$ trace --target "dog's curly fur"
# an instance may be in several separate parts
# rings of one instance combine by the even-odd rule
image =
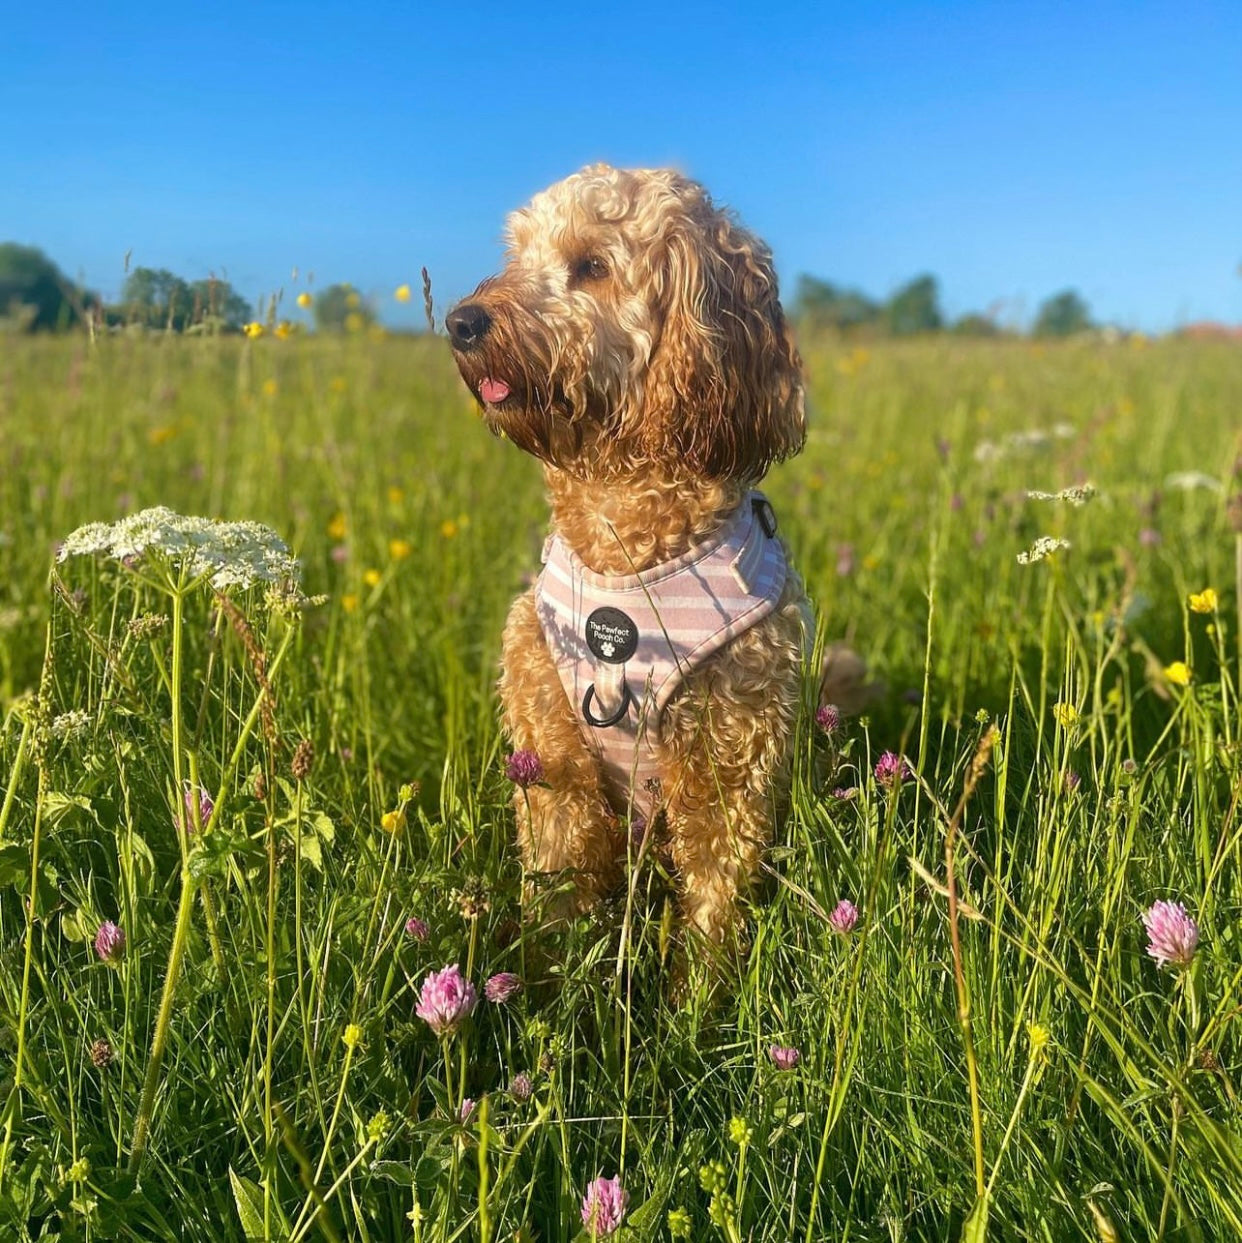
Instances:
[[[509,218],[507,265],[448,316],[458,368],[476,397],[486,381],[503,381],[509,395],[495,404],[481,400],[488,425],[543,461],[554,528],[587,566],[601,573],[630,573],[675,558],[713,534],[771,464],[800,451],[806,434],[800,362],[784,320],[769,249],[713,202],[702,186],[671,170],[621,170],[597,164],[549,188]],[[691,673],[663,714],[657,746],[667,842],[679,882],[683,918],[715,944],[727,942],[739,927],[738,899],[751,882],[787,783],[791,739],[800,696],[806,603],[802,583],[791,568],[777,609]],[[625,835],[543,640],[532,589],[516,599],[505,627],[500,686],[506,728],[515,747],[533,749],[543,761],[546,781],[515,799],[521,848],[530,873],[574,871],[582,907],[614,883],[625,858]],[[474,316],[475,333],[453,331],[454,316]]]

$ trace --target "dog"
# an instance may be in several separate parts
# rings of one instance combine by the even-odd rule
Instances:
[[[676,875],[683,923],[718,948],[737,941],[743,904],[787,789],[811,626],[810,605],[779,534],[773,508],[755,487],[771,466],[801,451],[806,433],[801,363],[782,311],[771,252],[697,183],[670,169],[623,170],[601,164],[586,168],[537,195],[508,219],[506,266],[450,311],[445,322],[456,364],[491,430],[542,461],[552,526],[538,582],[514,601],[504,630],[500,687],[504,726],[515,748],[539,757],[543,780],[515,792],[519,842],[527,875],[571,873],[576,883],[571,908],[585,910],[617,882],[633,842],[659,832]]]

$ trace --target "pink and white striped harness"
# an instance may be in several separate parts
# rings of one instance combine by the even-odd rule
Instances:
[[[603,575],[588,569],[558,535],[550,538],[544,548],[544,567],[536,585],[536,611],[561,680],[589,747],[598,755],[612,796],[648,815],[658,802],[651,781],[660,775],[656,749],[663,710],[690,671],[774,610],[784,587],[788,565],[771,506],[763,494],[753,491],[709,541],[666,563],[629,575]]]

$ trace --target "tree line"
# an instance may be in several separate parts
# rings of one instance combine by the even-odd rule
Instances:
[[[137,267],[128,273],[118,302],[107,304],[97,294],[72,281],[38,248],[3,242],[0,246],[0,326],[21,331],[64,330],[91,318],[96,326],[115,328],[136,325],[149,329],[178,332],[237,332],[254,319],[253,307],[225,279],[187,280],[165,269]],[[938,281],[928,273],[910,280],[884,301],[807,274],[798,279],[790,316],[808,329],[824,329],[846,334],[907,336],[947,331],[961,335],[998,336],[1006,331],[988,314],[970,313],[949,322],[940,308]],[[376,321],[375,307],[347,284],[335,284],[314,295],[300,294],[298,304],[311,310],[317,329],[328,331],[362,328]],[[1034,336],[1066,336],[1094,328],[1088,305],[1075,290],[1066,289],[1041,303],[1031,330]]]
[[[181,333],[239,332],[255,319],[254,307],[227,280],[213,276],[190,281],[168,270],[138,266],[127,272],[118,301],[106,302],[97,293],[68,278],[40,249],[15,243],[0,243],[0,330],[26,332],[66,330],[89,320],[98,328],[132,327]],[[297,305],[309,308],[317,328],[326,332],[366,327],[375,322],[377,309],[347,283],[330,285],[314,295],[301,294]]]
[[[925,273],[904,284],[886,300],[873,299],[856,289],[845,288],[807,274],[799,278],[791,311],[792,319],[807,327],[827,329],[846,334],[904,336],[943,332],[972,336],[1000,336],[1007,332],[991,315],[972,311],[950,322],[941,310],[937,278]],[[1032,335],[1043,337],[1067,336],[1095,328],[1087,302],[1074,289],[1066,289],[1046,299],[1039,307],[1031,329]]]

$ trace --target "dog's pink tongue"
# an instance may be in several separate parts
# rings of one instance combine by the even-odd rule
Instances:
[[[483,380],[480,385],[480,395],[485,402],[491,404],[496,404],[505,400],[510,392],[510,386],[503,381],[488,377]]]

